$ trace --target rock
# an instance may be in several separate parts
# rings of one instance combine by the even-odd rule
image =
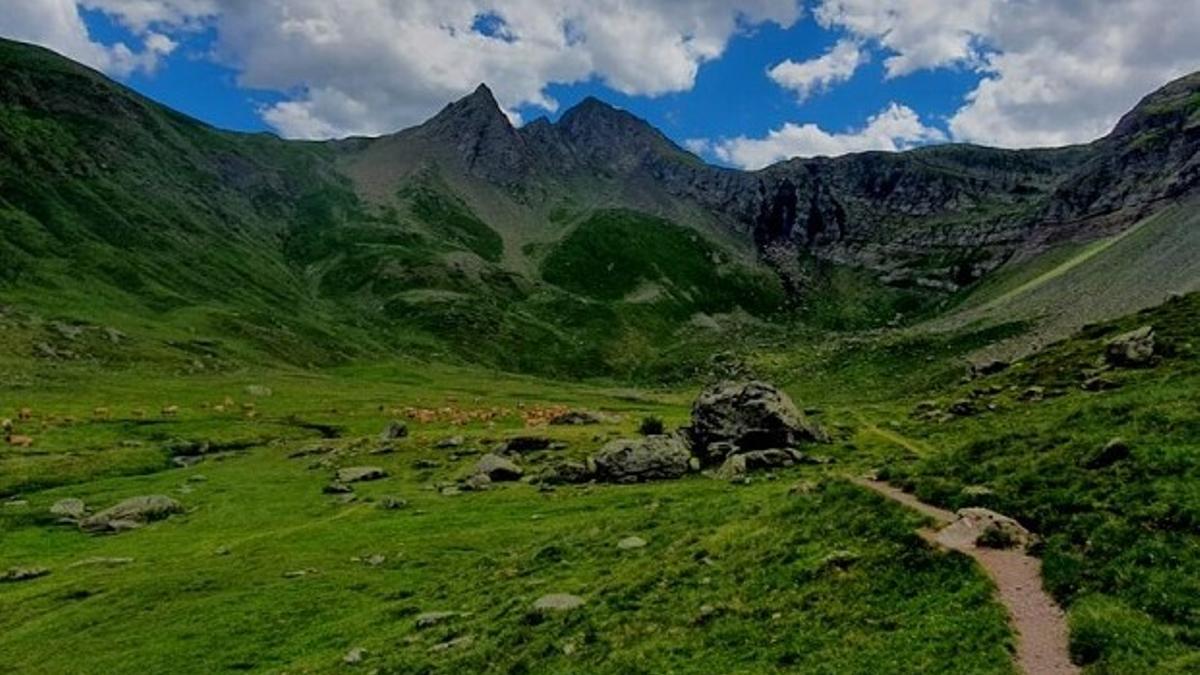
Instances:
[[[555,464],[548,468],[538,477],[538,482],[546,484],[572,484],[585,483],[592,479],[592,474],[584,462],[564,461]]]
[[[1105,360],[1114,367],[1128,368],[1145,367],[1152,363],[1155,352],[1155,335],[1152,326],[1144,326],[1135,330],[1125,333],[1114,338],[1107,343],[1105,353]]]
[[[517,464],[496,454],[489,453],[481,457],[476,464],[476,472],[487,476],[491,481],[498,482],[519,480],[524,472]]]
[[[1018,399],[1028,402],[1035,402],[1043,400],[1046,394],[1045,388],[1041,386],[1030,386],[1022,392]]]
[[[128,557],[90,557],[71,564],[69,567],[73,568],[87,566],[120,566],[130,564],[134,562],[134,558]]]
[[[434,645],[430,647],[430,651],[437,652],[469,647],[474,643],[474,637],[468,635],[459,637],[443,642]]]
[[[973,416],[978,412],[973,402],[967,399],[959,399],[952,403],[948,408],[948,412],[957,416]]]
[[[545,594],[534,602],[533,607],[535,611],[543,613],[571,611],[585,605],[584,599],[578,596],[564,593]]]
[[[349,665],[355,665],[363,662],[367,654],[366,650],[360,647],[354,647],[343,658],[343,662]]]
[[[439,440],[434,446],[437,449],[452,449],[461,447],[465,442],[464,436],[453,436]]]
[[[586,411],[568,411],[550,419],[549,425],[567,425],[572,426],[601,424],[605,419],[597,413]]]
[[[519,436],[507,440],[498,448],[498,452],[518,453],[538,451],[548,449],[552,442],[549,438],[537,436]]]
[[[324,494],[349,494],[353,492],[352,488],[344,483],[335,481],[325,486],[322,490]]]
[[[982,497],[994,495],[994,491],[989,487],[981,485],[970,485],[962,488],[960,492],[963,496],[972,497]]]
[[[426,629],[443,623],[462,614],[461,612],[453,611],[432,611],[419,614],[416,618],[415,624],[417,629]]]
[[[1009,368],[1011,364],[1007,361],[996,359],[976,363],[972,363],[970,367],[970,377],[977,377],[987,376],[1001,372]]]
[[[407,500],[390,495],[386,495],[379,498],[378,504],[380,508],[387,510],[396,510],[405,508],[408,504]]]
[[[1108,378],[1100,376],[1095,376],[1086,379],[1081,385],[1082,390],[1093,392],[1104,391],[1119,388],[1120,384]]]
[[[641,537],[635,536],[630,536],[622,539],[617,543],[617,548],[623,550],[641,549],[647,546],[647,541]]]
[[[79,526],[86,532],[117,532],[135,528],[151,522],[163,519],[183,511],[183,507],[178,501],[162,495],[132,497],[81,521]]]
[[[789,449],[772,449],[744,452],[728,456],[717,472],[718,477],[730,480],[740,478],[750,471],[766,469],[784,468],[806,461],[805,455],[797,450]]]
[[[55,502],[50,508],[49,512],[53,515],[58,516],[64,520],[77,521],[83,518],[87,515],[87,511],[85,503],[81,500],[76,498],[67,498]]]
[[[825,568],[831,568],[845,571],[860,559],[860,555],[852,551],[844,549],[840,549],[831,552],[822,558],[821,566]]]
[[[362,562],[371,567],[377,567],[385,563],[387,559],[383,554],[373,554],[363,559]]]
[[[337,481],[343,483],[350,483],[372,481],[384,478],[388,475],[382,468],[373,466],[358,466],[338,469],[336,473]]]
[[[998,548],[1026,547],[1034,541],[1034,536],[1014,519],[985,508],[971,507],[960,509],[956,512],[957,520],[939,532],[938,539]]]
[[[461,482],[460,486],[463,490],[470,491],[485,491],[491,486],[492,480],[487,474],[481,473],[477,473],[468,477]]]
[[[387,455],[392,454],[396,452],[396,448],[392,445],[382,445],[369,451],[369,455]]]
[[[722,463],[728,455],[729,445],[713,445],[722,443],[731,444],[741,451],[788,447],[809,442],[825,442],[829,439],[825,431],[806,419],[787,395],[770,384],[759,381],[727,382],[709,388],[702,392],[693,404],[690,434],[692,442],[703,462],[710,465]]]
[[[448,486],[440,488],[439,493],[443,496],[456,496],[461,494],[461,490],[455,486]]]
[[[421,458],[413,461],[413,468],[419,470],[429,470],[436,469],[441,467],[441,463],[436,460],[425,458]]]
[[[406,424],[399,421],[391,421],[381,433],[379,437],[380,441],[389,441],[407,437],[409,432]]]
[[[650,436],[638,439],[618,439],[605,444],[589,462],[591,469],[597,480],[619,483],[630,483],[643,481],[680,478],[690,470],[691,453],[679,437],[665,436]]]
[[[1079,459],[1079,465],[1084,468],[1093,470],[1105,468],[1117,462],[1128,458],[1131,452],[1130,446],[1122,438],[1113,438],[1102,447],[1088,453]]]
[[[788,494],[791,496],[800,496],[814,493],[818,487],[816,483],[806,480],[802,480],[791,485],[788,490]]]
[[[0,583],[17,582],[31,580],[45,576],[50,573],[49,569],[42,567],[12,567],[0,573]]]
[[[283,573],[283,577],[288,579],[301,578],[317,574],[320,572],[314,568],[304,568],[304,569],[289,571]]]
[[[267,386],[254,384],[246,386],[245,389],[246,394],[255,397],[268,397],[272,396],[273,392],[271,388]]]

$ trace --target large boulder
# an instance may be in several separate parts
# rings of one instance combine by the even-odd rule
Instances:
[[[1155,352],[1155,335],[1152,326],[1145,326],[1118,336],[1109,341],[1106,346],[1105,358],[1108,363],[1116,367],[1131,368],[1148,366],[1152,363]]]
[[[183,507],[178,501],[162,495],[152,495],[128,498],[113,506],[80,521],[80,528],[89,532],[117,532],[138,527],[151,522],[164,519],[172,515],[183,511]]]
[[[590,461],[591,472],[598,481],[625,483],[678,478],[687,473],[691,468],[692,455],[685,443],[677,436],[659,435],[635,439],[622,439],[611,441],[602,447]]]
[[[481,457],[475,467],[477,473],[488,477],[491,481],[498,482],[519,480],[523,475],[523,470],[516,464],[510,460],[495,454],[490,453]]]
[[[693,404],[690,436],[697,453],[705,464],[720,464],[732,453],[756,450],[791,447],[802,443],[827,442],[828,437],[824,430],[806,419],[787,394],[769,384],[759,381],[721,383],[703,391]]]

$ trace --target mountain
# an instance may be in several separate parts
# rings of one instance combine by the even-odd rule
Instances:
[[[222,131],[165,108],[80,65],[37,47],[0,40],[0,292],[8,302],[73,320],[117,324],[124,330],[154,325],[154,338],[176,346],[205,335],[233,361],[261,353],[295,364],[334,362],[371,354],[410,354],[558,374],[680,375],[723,345],[743,339],[784,339],[795,331],[881,326],[898,316],[926,317],[968,295],[1000,271],[1027,264],[1056,249],[1118,235],[1146,216],[1190,199],[1200,183],[1200,76],[1184,77],[1146,98],[1107,136],[1087,145],[1041,150],[1001,150],[961,144],[786,161],[752,173],[706,164],[630,113],[589,98],[552,121],[542,118],[515,129],[485,85],[419,126],[382,137],[307,143]],[[191,359],[186,348],[170,348],[163,359]]]

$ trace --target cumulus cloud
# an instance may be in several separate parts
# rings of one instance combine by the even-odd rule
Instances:
[[[5,37],[47,46],[75,60],[118,76],[126,76],[136,71],[151,72],[157,69],[162,59],[176,49],[176,42],[165,34],[145,29],[140,37],[143,44],[131,46],[123,42],[104,44],[92,40],[74,0],[38,0],[34,2],[18,2],[4,8],[4,22],[0,27]]]
[[[917,114],[909,107],[893,102],[881,112],[871,117],[865,126],[860,129],[837,133],[828,132],[813,124],[798,124],[788,123],[760,138],[736,137],[693,147],[710,152],[724,162],[747,169],[758,169],[787,158],[815,156],[834,156],[871,150],[896,151],[922,144],[945,140],[945,134],[938,129],[924,125]]]
[[[1139,98],[1170,80],[1196,69],[1200,62],[1200,0],[1177,0],[1170,2],[1133,2],[1114,0],[823,0],[813,14],[824,27],[845,31],[859,40],[871,41],[889,54],[884,63],[890,78],[929,68],[964,67],[977,71],[983,77],[948,123],[954,139],[1008,147],[1049,146],[1089,141],[1107,132]]]
[[[779,85],[795,92],[801,101],[833,85],[850,79],[860,66],[867,62],[869,56],[855,40],[841,39],[829,51],[817,58],[801,62],[786,60],[777,64],[768,70],[768,76]]]

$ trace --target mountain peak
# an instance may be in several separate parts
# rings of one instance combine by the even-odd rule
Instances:
[[[512,176],[522,171],[526,162],[523,140],[513,127],[488,86],[481,83],[472,93],[450,104],[418,129],[422,135],[453,150],[473,173],[497,180],[511,180]]]

